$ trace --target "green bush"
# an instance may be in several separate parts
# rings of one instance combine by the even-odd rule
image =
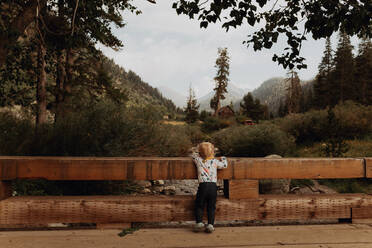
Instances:
[[[35,133],[35,128],[31,121],[17,118],[9,114],[0,114],[0,155],[6,155],[54,156],[182,156],[187,154],[187,150],[191,145],[190,137],[184,132],[179,132],[176,127],[166,127],[159,122],[160,118],[150,109],[136,109],[126,110],[113,104],[107,103],[100,103],[93,106],[87,111],[79,113],[69,113],[65,118],[58,122],[53,124],[46,124],[42,126]]]
[[[327,109],[322,110],[312,110],[302,114],[291,114],[283,118],[277,119],[273,122],[281,127],[282,130],[295,137],[297,144],[311,143],[326,140],[332,130],[329,130]],[[372,132],[372,110],[372,106],[367,107],[347,100],[345,103],[339,104],[334,107],[335,118],[340,130],[339,131],[344,139],[359,138],[367,135]]]
[[[228,127],[231,123],[227,120],[223,120],[219,118],[210,116],[211,117],[206,117],[202,125],[202,131],[206,133],[210,133]]]
[[[345,103],[341,104],[335,106],[334,111],[335,115],[339,122],[344,134],[344,138],[351,139],[356,138],[360,138],[369,134],[372,132],[372,106],[366,106],[350,101],[346,101]]]
[[[220,149],[221,155],[229,156],[256,157],[263,157],[272,154],[277,154],[283,156],[290,154],[294,147],[294,139],[281,130],[278,126],[266,123],[252,126],[235,126],[220,131],[214,134],[212,138],[216,146]]]
[[[283,118],[278,119],[273,122],[279,125],[282,130],[292,136],[296,139],[296,143],[300,144],[309,142],[310,143],[322,140],[326,132],[325,128],[327,123],[327,110],[312,110],[303,114],[290,114]]]

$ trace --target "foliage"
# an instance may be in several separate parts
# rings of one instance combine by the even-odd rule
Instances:
[[[256,121],[257,121],[264,118],[265,106],[263,105],[261,105],[260,101],[257,99],[254,100],[252,95],[249,91],[243,98],[243,100],[240,104],[240,108],[243,114],[250,118],[251,118]]]
[[[153,155],[160,156],[181,156],[187,154],[187,150],[191,145],[189,137],[185,134],[181,132],[176,133],[177,129],[159,124],[160,116],[155,112],[153,108],[144,108],[126,110],[121,107],[109,102],[100,102],[94,104],[82,112],[71,113],[62,120],[54,124],[47,124],[41,127],[37,133],[33,131],[34,126],[29,119],[22,120],[15,117],[8,113],[4,113],[0,115],[1,120],[0,133],[0,154],[5,155],[24,155],[77,156],[149,156]]]
[[[344,102],[350,100],[367,105],[372,103],[372,81],[371,77],[372,65],[372,42],[367,38],[363,38],[359,47],[359,53],[355,59],[352,52],[353,48],[350,42],[350,38],[342,31],[339,36],[339,42],[334,56],[333,54],[329,40],[327,40],[323,58],[321,63],[319,66],[319,71],[314,84],[314,101],[313,105],[319,108],[324,108],[328,106],[334,106],[340,102]]]
[[[240,157],[263,157],[272,154],[277,154],[282,156],[290,154],[292,149],[294,148],[294,139],[281,130],[278,126],[266,123],[252,126],[234,126],[215,133],[212,138],[215,145],[219,148],[222,155]]]
[[[277,119],[274,122],[278,124],[281,128],[284,131],[295,137],[297,144],[310,143],[318,141],[325,141],[333,131],[331,126],[329,124],[327,110],[312,110],[302,114],[291,114],[283,118]],[[346,139],[360,138],[368,134],[372,131],[372,126],[370,121],[372,117],[372,110],[371,106],[367,107],[351,101],[347,101],[344,103],[340,103],[334,107],[335,120],[339,126],[340,131],[337,131],[339,135]]]
[[[297,144],[322,140],[325,133],[324,128],[326,121],[326,111],[320,110],[322,111],[316,110],[312,110],[302,114],[290,114],[285,117],[280,119],[276,119],[274,122],[278,124],[282,130],[295,138]]]
[[[198,120],[199,114],[198,110],[200,105],[197,104],[197,101],[195,97],[195,94],[191,88],[190,86],[189,92],[189,96],[187,100],[187,106],[186,106],[184,111],[186,114],[185,121],[190,124],[190,123],[194,123]]]
[[[341,125],[340,124],[339,120],[337,120],[333,111],[334,110],[330,108],[327,112],[327,125],[325,129],[326,129],[327,133],[325,137],[324,137],[326,142],[323,147],[323,151],[327,157],[342,157],[349,149],[345,141],[343,133],[347,130],[343,130]]]
[[[199,119],[202,121],[204,121],[207,117],[213,115],[211,113],[205,110],[202,110],[200,114]]]
[[[229,67],[230,59],[227,52],[227,48],[219,48],[218,51],[218,58],[217,58],[215,67],[217,68],[217,74],[214,78],[216,85],[214,89],[215,93],[213,98],[211,99],[210,106],[215,111],[214,115],[216,116],[221,106],[221,100],[225,99],[225,95],[223,94],[227,93],[227,86],[229,79],[228,80],[229,72]]]
[[[248,40],[243,42],[248,45],[252,44],[254,50],[270,49],[278,40],[282,36],[286,37],[288,46],[284,50],[283,54],[280,55],[274,54],[273,61],[277,61],[279,65],[283,65],[284,68],[288,67],[291,69],[296,66],[297,69],[306,68],[303,57],[300,56],[300,52],[302,41],[306,39],[306,34],[311,34],[314,39],[330,37],[333,33],[342,30],[349,35],[355,35],[372,37],[371,20],[372,3],[368,0],[356,1],[286,1],[280,4],[276,0],[271,7],[268,0],[248,1],[222,0],[216,0],[201,2],[197,0],[183,1],[185,0],[175,0],[172,7],[176,9],[177,14],[183,14],[188,16],[192,19],[196,16],[200,23],[200,28],[207,28],[209,23],[223,22],[222,26],[227,31],[231,28],[235,28],[239,26],[246,25],[253,27],[254,32],[248,36]],[[260,22],[264,23],[264,26],[256,29]],[[298,31],[301,29],[305,30],[302,32]]]
[[[230,123],[228,120],[223,120],[217,117],[216,117],[210,116],[212,117],[207,117],[204,121],[201,127],[203,132],[208,133],[214,132],[227,127],[231,124]]]

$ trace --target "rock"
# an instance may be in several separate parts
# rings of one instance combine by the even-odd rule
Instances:
[[[155,186],[154,188],[153,186],[153,191],[158,192],[156,193],[161,193],[164,189],[164,187],[162,186]]]
[[[164,183],[165,185],[164,180],[154,180],[154,185],[164,185]]]
[[[144,188],[141,192],[141,193],[148,194],[152,192],[149,188]]]
[[[176,187],[174,186],[165,186],[162,192],[163,193],[166,195],[174,195],[176,192]]]
[[[139,180],[134,182],[136,183],[136,184],[144,188],[148,188],[152,186],[152,183],[150,181],[144,180]]]
[[[290,192],[290,184],[291,180],[289,179],[262,179],[264,180],[259,180],[259,190],[261,194],[286,194]],[[266,158],[270,158],[274,159],[283,158],[279,155],[274,154],[264,157]]]

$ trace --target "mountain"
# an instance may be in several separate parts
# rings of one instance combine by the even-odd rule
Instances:
[[[115,63],[113,60],[106,57],[104,60],[104,65],[105,71],[109,72],[110,76],[115,83],[117,87],[125,90],[127,94],[128,98],[128,103],[127,101],[126,106],[130,107],[134,106],[139,107],[151,106],[156,108],[159,113],[168,114],[176,111],[176,107],[173,102],[162,95],[159,90],[151,86],[147,83],[142,80],[141,77],[134,72],[129,70],[128,72],[123,68]]]
[[[287,90],[289,83],[289,81],[284,78],[280,77],[275,77],[267,80],[262,83],[259,87],[252,91],[252,93],[253,97],[259,99],[262,104],[264,104],[268,105],[269,111],[274,114],[277,113],[278,107],[279,109],[280,101],[286,96]]]
[[[169,99],[173,101],[176,106],[180,108],[184,108],[186,106],[187,96],[185,96],[171,89],[166,86],[161,86],[157,88],[164,97]]]
[[[244,95],[248,93],[251,90],[247,89],[243,89],[236,86],[232,83],[228,83],[227,90],[227,94],[225,95],[225,99],[221,101],[221,106],[225,106],[238,101],[242,99]],[[213,111],[210,107],[210,101],[213,97],[214,95],[214,91],[210,92],[204,96],[198,99],[197,99],[200,106],[199,110],[202,111],[202,110]]]
[[[262,104],[266,104],[268,107],[270,112],[276,115],[281,101],[284,101],[287,93],[287,89],[289,85],[289,80],[281,77],[275,77],[269,79],[265,81],[257,88],[252,91],[253,97],[259,99]],[[307,81],[301,81],[302,90],[305,95],[308,95],[308,91],[312,90],[313,80]],[[242,99],[240,99],[234,104],[234,108],[239,108]]]

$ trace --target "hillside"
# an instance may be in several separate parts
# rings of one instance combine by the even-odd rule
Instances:
[[[279,77],[274,77],[276,78],[271,78],[263,82],[259,87],[252,91],[253,97],[259,99],[261,103],[268,105],[269,111],[275,115],[276,115],[279,108],[280,102],[285,99],[289,82],[285,78]],[[313,81],[301,81],[301,84],[303,92],[307,92],[312,89]],[[235,102],[234,107],[238,109],[240,105],[241,99]]]
[[[157,88],[162,95],[164,97],[168,99],[172,100],[175,105],[180,108],[184,108],[186,106],[187,96],[181,94],[163,85]]]
[[[149,105],[156,108],[164,114],[169,113],[176,111],[176,107],[174,103],[169,99],[165,98],[158,90],[142,80],[135,72],[131,71],[126,71],[125,69],[114,63],[114,61],[110,59],[105,59],[104,64],[105,69],[113,79],[117,86],[127,91],[128,101],[126,104],[129,107],[134,106],[143,107]]]
[[[259,99],[262,104],[264,104],[268,105],[269,111],[273,113],[277,113],[278,107],[279,109],[280,102],[285,96],[287,91],[288,83],[290,83],[283,78],[281,77],[276,77],[267,80],[262,83],[259,87],[252,91],[252,95],[256,98]]]

